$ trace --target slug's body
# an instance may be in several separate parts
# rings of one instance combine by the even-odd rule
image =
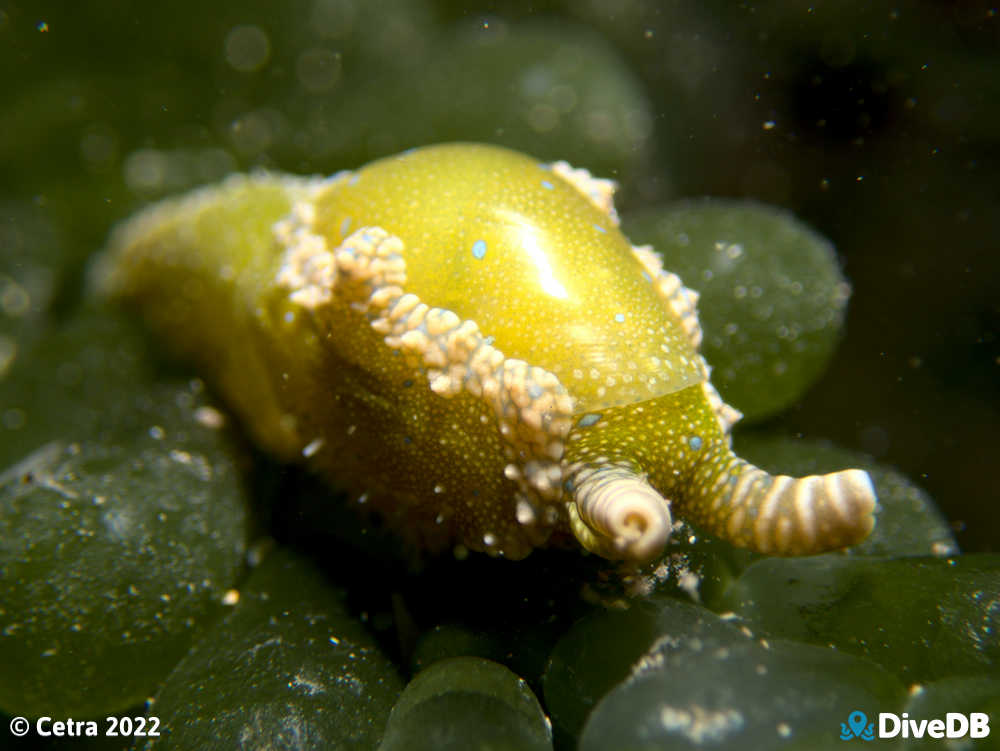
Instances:
[[[545,166],[523,155],[488,146],[450,145],[414,150],[329,179],[307,180],[269,175],[232,178],[221,186],[154,207],[123,226],[113,237],[108,281],[116,294],[138,303],[149,322],[182,354],[194,360],[264,447],[285,459],[303,459],[384,516],[419,546],[437,550],[454,544],[515,558],[571,533],[588,549],[613,558],[648,560],[662,549],[671,528],[670,509],[732,543],[775,554],[807,554],[853,544],[871,531],[874,496],[868,476],[859,469],[801,479],[771,476],[732,455],[727,431],[739,414],[724,405],[709,383],[707,367],[697,351],[700,335],[692,293],[646,248],[634,248],[617,228],[610,184],[561,163]]]

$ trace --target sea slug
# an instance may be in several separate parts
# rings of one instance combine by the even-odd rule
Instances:
[[[776,555],[810,554],[855,544],[872,530],[875,495],[867,473],[854,469],[803,478],[770,475],[732,454],[728,432],[740,413],[725,405],[709,381],[709,369],[701,355],[695,292],[686,288],[649,247],[634,247],[620,231],[612,200],[613,184],[561,162],[548,164],[496,146],[455,144],[414,149],[329,178],[299,178],[265,173],[238,177],[150,207],[115,230],[103,262],[102,282],[113,296],[130,302],[175,352],[193,362],[261,445],[282,459],[303,461],[385,517],[409,542],[432,551],[457,546],[512,558],[525,557],[534,547],[571,541],[608,558],[645,562],[663,550],[674,514],[737,545]]]

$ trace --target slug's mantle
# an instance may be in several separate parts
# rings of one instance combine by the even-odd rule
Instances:
[[[105,262],[104,282],[113,295],[131,301],[174,350],[198,365],[262,446],[285,460],[303,460],[385,517],[409,541],[434,551],[455,545],[514,558],[573,535],[585,548],[610,558],[645,561],[660,553],[670,532],[673,512],[734,544],[780,555],[811,554],[863,540],[873,527],[874,490],[861,469],[801,478],[769,475],[732,454],[728,431],[740,414],[723,403],[709,382],[695,305],[697,299],[648,247],[633,247],[619,230],[610,183],[562,163],[548,165],[498,147],[458,144],[419,148],[324,180],[265,174],[241,176],[152,207],[116,229]]]

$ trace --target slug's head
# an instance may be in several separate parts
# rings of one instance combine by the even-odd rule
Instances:
[[[570,470],[568,513],[573,534],[585,548],[609,558],[645,562],[660,555],[670,535],[673,514],[735,545],[771,555],[809,555],[854,545],[868,536],[874,525],[875,492],[867,472],[856,469],[800,478],[769,474],[738,457],[731,451],[726,422],[707,382],[654,399],[604,411],[598,418],[579,419],[566,444]]]

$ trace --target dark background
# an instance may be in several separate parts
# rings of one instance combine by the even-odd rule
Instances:
[[[931,493],[955,527],[964,550],[1000,550],[997,436],[1000,357],[1000,261],[1000,20],[990,4],[971,2],[653,2],[475,3],[324,0],[142,3],[107,1],[0,3],[0,254],[42,259],[52,267],[39,296],[42,317],[69,317],[80,301],[85,260],[102,245],[109,227],[144,202],[255,164],[295,172],[332,172],[428,140],[473,139],[509,143],[545,159],[565,158],[621,180],[623,209],[689,196],[746,196],[787,207],[834,241],[853,291],[844,339],[826,374],[797,405],[773,421],[776,428],[862,450],[908,474]],[[483,133],[480,107],[447,90],[422,90],[432,68],[440,86],[455,35],[501,40],[527,24],[595,37],[618,57],[648,109],[619,162],[582,150],[560,154],[556,138],[528,139],[502,121]],[[226,41],[238,26],[256,26],[268,39],[267,61],[250,71],[234,67]],[[512,83],[498,70],[483,71],[482,87],[501,111]],[[440,100],[454,108],[444,122],[420,127],[420,105]],[[323,117],[328,140],[305,137]]]

